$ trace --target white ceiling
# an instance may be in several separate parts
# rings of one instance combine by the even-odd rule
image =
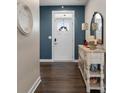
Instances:
[[[40,5],[87,5],[85,4],[89,1],[87,0],[40,0]]]

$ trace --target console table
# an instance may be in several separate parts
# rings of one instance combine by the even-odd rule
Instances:
[[[78,65],[83,78],[86,85],[86,89],[87,93],[90,93],[91,90],[100,90],[101,93],[104,93],[105,92],[104,87],[104,56],[105,52],[104,48],[100,48],[93,50],[90,49],[82,45],[79,45],[78,48],[79,58]]]

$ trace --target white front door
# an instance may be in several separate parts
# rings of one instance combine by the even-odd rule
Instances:
[[[55,18],[57,17],[54,18],[53,26],[52,37],[53,35],[52,41],[53,49],[52,53],[53,51],[52,55],[53,53],[53,61],[59,61],[57,62],[62,61],[60,62],[66,61],[70,61],[70,62],[72,61],[74,57],[74,53],[73,48],[74,48],[73,35],[73,16],[70,16],[70,17],[66,14],[62,13],[64,16],[68,16],[69,17],[59,17]]]

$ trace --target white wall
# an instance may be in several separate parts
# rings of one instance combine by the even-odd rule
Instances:
[[[93,14],[95,11],[99,12],[103,15],[104,25],[104,48],[106,45],[106,0],[89,0],[89,1],[86,6],[85,9],[85,23],[86,21],[89,25],[89,30],[87,31],[86,32],[86,40],[88,38],[90,34],[90,25]]]
[[[21,1],[23,2],[29,6],[32,12],[33,16],[33,32],[28,36],[23,36],[18,30],[17,33],[17,52],[18,50],[17,55],[17,88],[18,86],[17,90],[17,93],[28,93],[29,90],[40,75],[40,70],[39,66],[40,68],[39,57],[39,39],[40,41],[39,36],[39,0],[19,0],[17,1]]]

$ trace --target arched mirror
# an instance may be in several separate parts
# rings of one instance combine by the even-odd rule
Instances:
[[[95,36],[95,40],[96,38],[99,44],[103,44],[103,18],[102,14],[98,12],[94,12],[91,22],[90,27],[90,34]]]

